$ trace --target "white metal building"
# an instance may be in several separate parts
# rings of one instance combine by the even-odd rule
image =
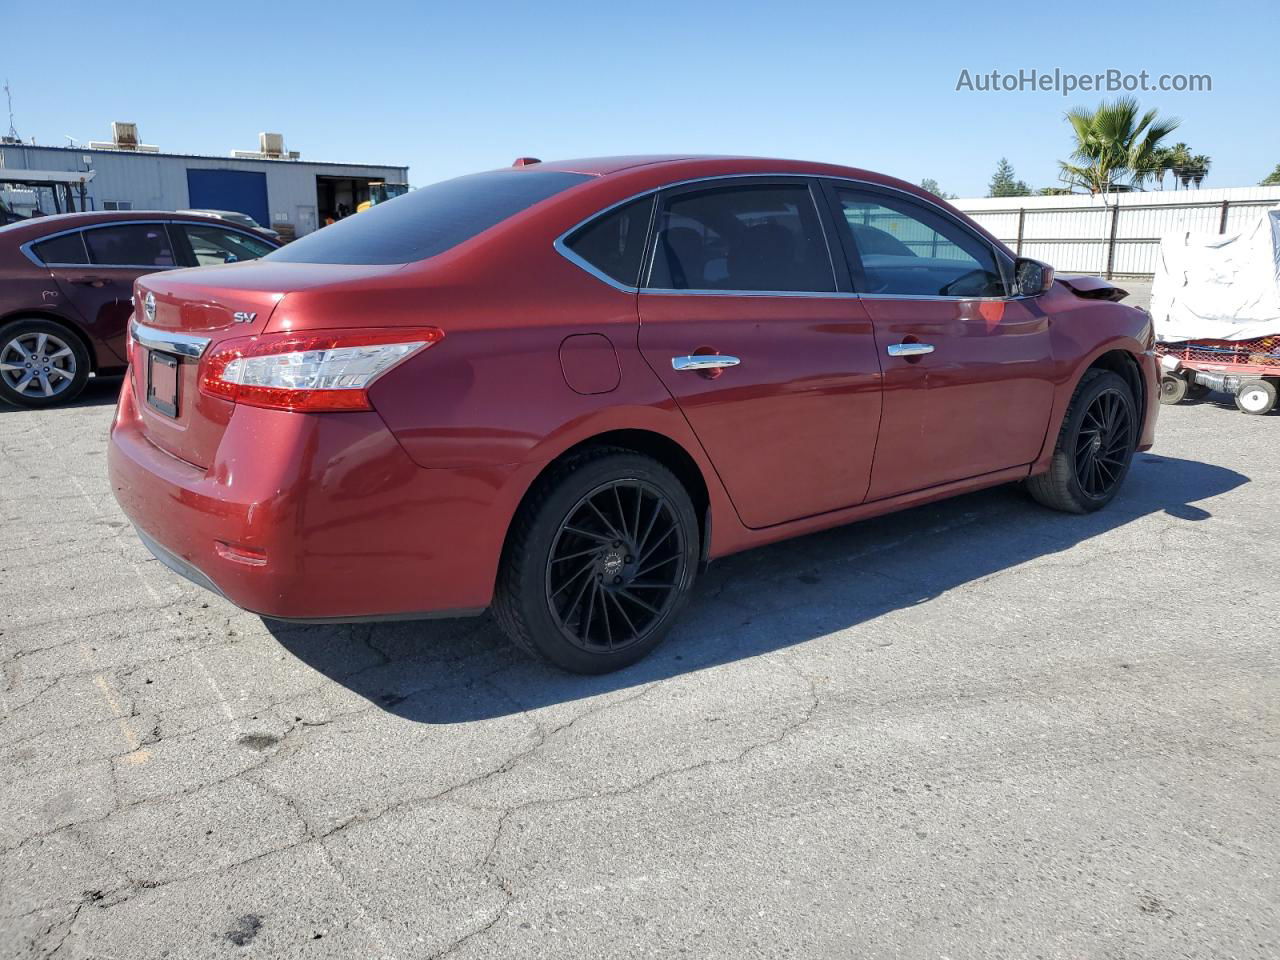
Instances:
[[[408,167],[378,164],[324,163],[300,160],[298,153],[287,153],[278,134],[261,134],[259,151],[236,151],[224,157],[168,153],[138,143],[132,124],[116,124],[112,143],[94,143],[87,147],[56,147],[0,142],[0,163],[4,179],[17,179],[21,171],[68,172],[76,179],[92,171],[93,176],[85,181],[88,210],[132,209],[139,210],[216,209],[244,212],[262,224],[285,233],[307,234],[332,217],[353,213],[360,202],[369,199],[370,184],[407,184]],[[38,205],[44,213],[67,212],[44,208],[52,195],[10,188],[5,199],[16,211],[29,213],[23,206]]]

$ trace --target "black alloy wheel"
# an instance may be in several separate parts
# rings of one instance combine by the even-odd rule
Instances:
[[[1082,490],[1093,499],[1110,498],[1127,468],[1132,446],[1134,429],[1131,399],[1126,388],[1109,387],[1096,395],[1087,409],[1076,437],[1074,460],[1077,479]]]
[[[1066,512],[1085,513],[1100,509],[1116,496],[1127,475],[1140,431],[1138,407],[1129,383],[1114,371],[1091,368],[1082,378],[1065,415],[1048,471],[1028,478],[1026,487],[1031,496],[1045,506]]]
[[[673,604],[686,574],[685,538],[675,508],[663,491],[646,481],[632,478],[606,482],[582,497],[560,525],[552,545],[546,573],[546,595],[553,619],[570,642],[586,651],[620,651],[642,640]]]
[[[573,454],[551,468],[533,487],[513,522],[507,538],[492,607],[494,617],[516,646],[572,672],[597,674],[619,669],[641,659],[660,643],[690,595],[700,555],[701,535],[693,501],[684,484],[662,463],[638,452],[614,447],[595,447]]]

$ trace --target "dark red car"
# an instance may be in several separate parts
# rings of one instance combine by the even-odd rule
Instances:
[[[0,399],[22,406],[43,407],[70,401],[81,392],[91,372],[106,374],[122,372],[127,362],[127,324],[133,312],[132,291],[138,277],[155,271],[262,257],[279,245],[251,231],[235,227],[214,218],[159,212],[106,212],[69,214],[35,218],[0,227]]]
[[[571,670],[596,673],[631,663],[653,648],[681,610],[701,563],[746,548],[988,486],[1021,480],[1038,501],[1065,511],[1094,511],[1115,497],[1135,451],[1152,445],[1158,380],[1148,315],[1113,301],[1124,294],[1100,280],[1055,280],[1049,267],[1014,255],[954,209],[906,183],[843,166],[761,159],[648,157],[531,164],[441,182],[319,231],[254,263],[151,275],[138,282],[131,369],[113,426],[109,470],[119,502],[160,560],[240,606],[270,618],[332,621],[462,615],[490,607],[517,645]]]

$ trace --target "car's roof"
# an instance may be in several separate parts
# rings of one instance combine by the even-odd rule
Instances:
[[[599,178],[622,179],[648,179],[655,175],[672,181],[685,178],[692,179],[716,175],[785,174],[843,177],[907,188],[912,192],[919,193],[919,188],[896,179],[864,169],[836,164],[790,159],[733,155],[708,155],[674,154],[603,157],[541,162],[521,167],[526,170],[544,170],[579,173]]]
[[[0,228],[0,236],[13,236],[19,234],[42,235],[87,226],[118,222],[166,220],[185,220],[195,222],[208,222],[208,215],[179,213],[172,211],[135,211],[99,211],[49,215],[22,220]]]

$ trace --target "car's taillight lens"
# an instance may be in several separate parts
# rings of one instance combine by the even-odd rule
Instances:
[[[437,328],[363,330],[358,333],[293,334],[279,333],[227,340],[215,345],[200,361],[199,388],[202,393],[253,406],[302,411],[343,411],[372,409],[367,392],[374,381],[404,359],[442,340],[445,334]]]

